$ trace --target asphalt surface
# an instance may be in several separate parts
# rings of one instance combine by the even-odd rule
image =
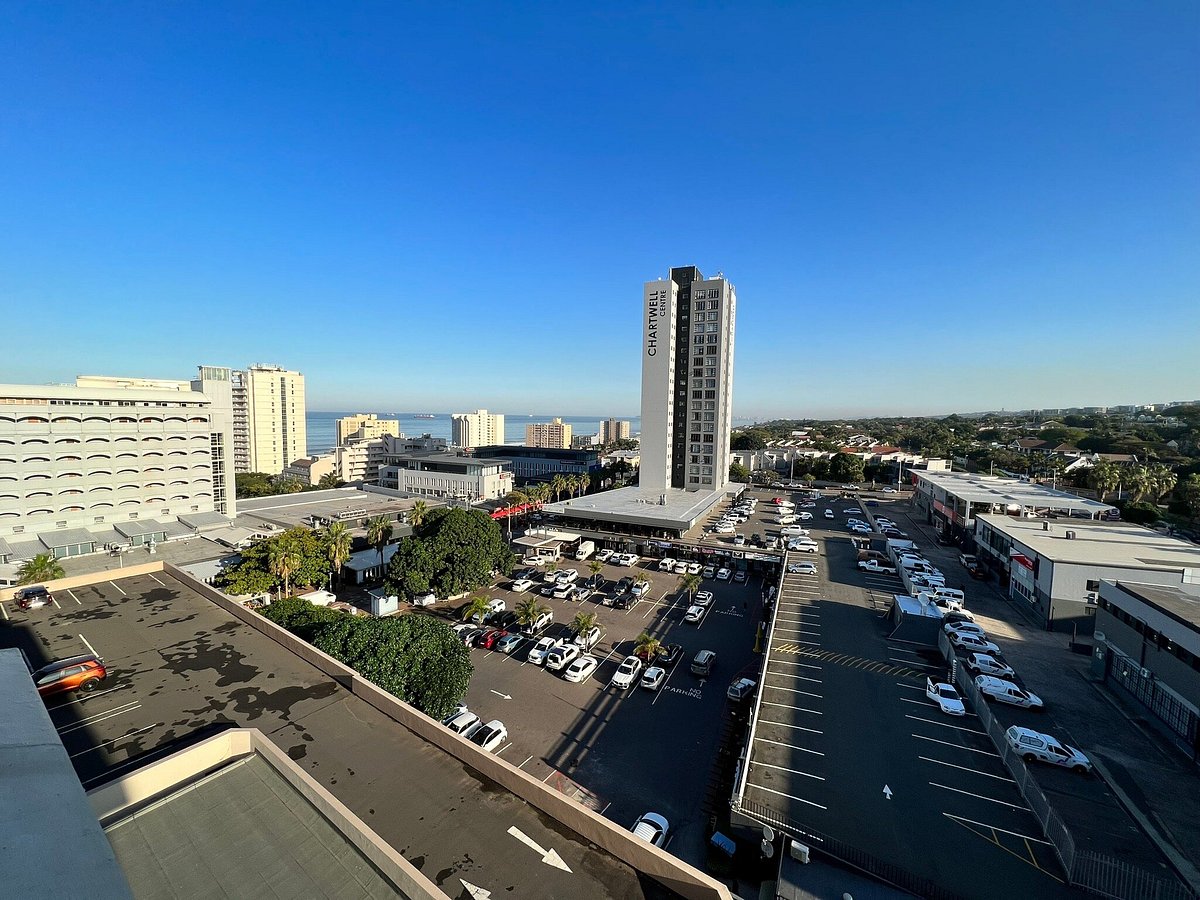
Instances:
[[[342,689],[322,673],[168,576],[158,574],[105,582],[57,593],[55,606],[23,613],[8,603],[0,620],[0,647],[20,646],[33,665],[91,650],[103,656],[112,674],[94,694],[50,700],[49,712],[85,789],[226,723],[257,728],[454,898],[465,895],[460,878],[491,891],[493,895],[540,898],[585,897],[639,898],[665,896],[660,887],[588,843]],[[542,863],[537,855],[508,831],[515,826],[541,848],[554,848],[573,871],[567,872]]]
[[[924,696],[924,675],[946,673],[941,658],[920,648],[888,640],[885,617],[892,594],[900,590],[898,578],[859,573],[844,522],[853,503],[841,501],[820,505],[813,532],[822,546],[817,576],[787,574],[776,616],[764,690],[747,777],[746,799],[774,810],[788,820],[853,846],[965,897],[1070,896],[1053,853],[975,716],[949,717]],[[789,562],[814,559],[806,554],[789,554]],[[835,510],[835,520],[824,519],[824,508]]]
[[[644,812],[653,811],[665,816],[672,827],[666,850],[703,869],[709,822],[700,802],[711,774],[723,724],[730,719],[727,686],[740,675],[755,677],[762,656],[754,652],[756,630],[762,614],[762,582],[754,575],[745,584],[706,578],[701,588],[715,594],[709,612],[698,625],[681,621],[687,607],[675,574],[657,570],[657,563],[644,560],[636,567],[604,564],[601,588],[610,596],[618,579],[645,573],[652,583],[647,599],[624,611],[585,600],[579,603],[538,596],[538,600],[553,609],[554,623],[538,636],[569,637],[568,625],[578,611],[596,614],[605,633],[592,654],[601,662],[590,678],[575,684],[525,659],[535,639],[527,638],[508,655],[494,650],[472,649],[476,671],[464,702],[485,721],[498,717],[507,727],[510,742],[498,750],[507,761],[583,801],[621,826],[628,827]],[[621,690],[611,685],[611,677],[643,631],[684,648],[660,689],[652,691],[636,686]],[[699,649],[715,650],[718,662],[710,678],[691,675],[690,662]],[[508,581],[501,581],[488,595],[504,598],[510,611],[524,596],[507,591]],[[582,580],[590,576],[586,562],[563,561],[561,568],[577,568]]]

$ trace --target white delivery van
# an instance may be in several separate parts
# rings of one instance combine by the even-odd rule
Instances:
[[[595,552],[595,543],[590,540],[583,540],[580,544],[575,553],[575,559],[580,561],[588,559]]]

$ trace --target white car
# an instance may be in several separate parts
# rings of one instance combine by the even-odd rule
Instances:
[[[640,687],[650,690],[656,690],[661,686],[665,679],[666,675],[666,670],[659,666],[653,666],[646,669],[641,678]]]
[[[649,592],[650,586],[649,582],[639,581],[633,584],[630,591],[633,597],[639,599]]]
[[[780,534],[783,536],[795,536],[808,534],[808,531],[801,526],[797,525],[789,525],[780,529]]]
[[[586,655],[573,660],[563,673],[563,677],[567,682],[580,683],[586,681],[593,673],[598,665],[598,661],[594,656]]]
[[[734,533],[735,529],[732,524],[718,524],[713,531],[717,534],[726,535]]]
[[[826,509],[823,514],[824,519],[834,519],[835,517],[833,510],[829,509]]]
[[[702,573],[702,564],[696,562],[692,562],[687,565],[687,573],[690,575],[697,575]]]
[[[700,622],[706,611],[706,607],[696,605],[692,605],[686,611],[683,618],[684,622],[695,624]]]
[[[972,622],[956,622],[943,625],[943,630],[949,635],[953,633],[970,634],[983,639],[987,637],[986,631],[980,626]]]
[[[476,744],[486,751],[491,752],[505,742],[508,736],[506,728],[500,720],[492,720],[472,733],[470,737],[471,742]]]
[[[860,570],[871,573],[896,575],[896,568],[873,559],[869,559],[857,562],[857,565]]]
[[[555,586],[552,595],[555,599],[567,600],[575,591],[574,586],[568,583],[563,583]]]
[[[482,725],[479,717],[467,709],[445,720],[443,724],[451,731],[468,739]]]
[[[703,577],[709,579],[715,577],[716,569],[712,566],[704,566],[702,573]]]
[[[527,578],[523,578],[513,582],[510,589],[516,593],[525,593],[533,587],[533,582]]]
[[[627,689],[636,682],[643,668],[642,660],[632,655],[625,658],[612,678],[612,685],[621,689]]]
[[[731,570],[727,568],[720,568],[717,573],[717,580],[729,580],[732,574]]]
[[[660,848],[665,845],[669,829],[669,825],[666,819],[657,813],[647,812],[641,816],[631,829],[634,835]]]
[[[669,572],[673,570],[676,564],[675,560],[670,557],[664,557],[659,560],[658,569],[661,571]]]
[[[802,521],[808,521],[813,519],[812,513],[804,511],[802,511],[796,514],[796,518]]]
[[[711,591],[698,591],[691,605],[706,607],[712,603],[714,596]]]
[[[788,544],[788,550],[800,552],[815,553],[819,553],[819,545],[814,541],[808,540],[806,541],[793,541]]]
[[[1044,705],[1042,700],[1036,695],[1021,688],[1013,682],[987,675],[978,675],[975,679],[975,684],[982,694],[992,699],[1019,707],[1038,710],[1042,709]]]
[[[1051,736],[1018,726],[1011,726],[1005,733],[1006,742],[1028,763],[1037,760],[1069,768],[1077,772],[1085,774],[1091,772],[1092,765],[1085,755],[1077,749],[1061,742]]]
[[[926,678],[926,696],[937,704],[941,711],[945,714],[955,716],[963,716],[967,713],[961,698],[953,685],[942,682],[937,682],[930,678]]]
[[[536,665],[541,665],[545,663],[547,657],[551,651],[562,646],[562,641],[547,637],[543,637],[536,642],[530,649],[527,654],[527,661]]]
[[[890,487],[886,487],[882,489],[882,493],[888,494],[892,494],[897,492],[895,488]]]
[[[817,568],[815,563],[810,562],[790,563],[788,569],[788,574],[817,575]]]
[[[990,655],[1000,655],[1000,648],[996,644],[974,635],[952,632],[948,634],[949,640],[955,647],[969,651],[986,653]]]
[[[798,507],[802,509],[809,508],[807,509],[815,508],[816,504],[814,501],[809,500],[800,503]]]
[[[574,583],[579,577],[578,571],[574,569],[569,569],[557,572],[555,578],[558,584],[565,585]]]
[[[606,562],[610,560],[615,552],[610,549],[601,549],[596,553],[595,558],[600,562]]]
[[[563,644],[549,651],[546,657],[545,666],[549,671],[562,671],[582,653],[578,645],[572,644]]]
[[[857,507],[847,508],[843,510],[843,513],[847,515],[852,515],[856,514],[862,510]]]
[[[622,556],[621,564],[627,566],[636,566],[640,559],[638,555],[631,553],[627,553]]]
[[[573,643],[585,650],[589,650],[597,644],[603,635],[603,630],[598,624],[582,632],[578,633],[573,639]]]
[[[966,665],[969,670],[977,674],[983,674],[995,676],[1001,678],[1009,678],[1015,675],[1015,671],[1005,663],[987,654],[981,653],[970,653],[966,659]]]

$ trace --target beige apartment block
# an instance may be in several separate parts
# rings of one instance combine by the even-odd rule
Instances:
[[[452,414],[452,436],[451,443],[455,446],[464,448],[504,444],[505,422],[504,414],[489,414],[486,409],[480,409],[472,413],[460,413]]]
[[[399,421],[394,419],[380,419],[373,414],[359,414],[335,420],[337,444],[343,446],[355,441],[367,441],[379,439],[385,436],[399,437],[400,433]]]
[[[280,474],[291,462],[307,456],[305,385],[304,377],[301,373],[269,365],[254,365],[246,370],[246,390],[249,431],[249,470],[272,475]]]
[[[563,423],[561,418],[554,418],[548,423],[534,423],[526,426],[526,446],[543,448],[570,449],[572,444],[572,425]]]

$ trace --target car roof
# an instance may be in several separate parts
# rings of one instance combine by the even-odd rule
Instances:
[[[46,673],[73,666],[91,662],[102,663],[101,658],[94,654],[84,654],[53,661],[31,673],[35,676]]]

